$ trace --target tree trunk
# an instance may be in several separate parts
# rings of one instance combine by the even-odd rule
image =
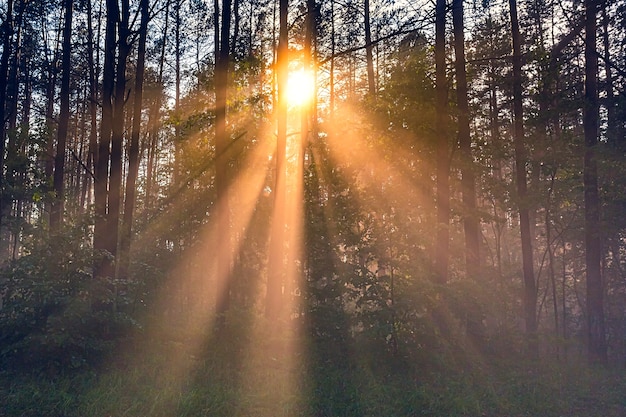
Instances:
[[[466,272],[469,277],[476,278],[480,269],[479,248],[480,238],[478,220],[476,213],[476,201],[475,178],[473,168],[473,159],[471,148],[467,79],[465,66],[464,23],[463,0],[454,0],[452,5],[455,46],[455,66],[457,82],[458,134],[458,139],[462,162],[462,186],[463,202],[466,212],[463,221],[464,227]]]
[[[597,84],[598,60],[596,49],[596,26],[597,4],[596,0],[585,0],[586,15],[585,38],[585,97],[583,119],[583,124],[585,141],[584,164],[583,171],[585,215],[586,277],[587,312],[588,361],[593,364],[597,363],[607,365],[607,350],[604,319],[603,290],[601,271],[601,261],[602,247],[600,233],[600,203],[598,191],[598,175],[596,149],[598,142],[598,88]]]
[[[156,91],[153,105],[150,111],[148,123],[149,128],[148,149],[148,160],[146,170],[146,206],[148,209],[152,208],[152,196],[155,183],[156,156],[160,124],[161,97],[162,97],[161,91]],[[156,88],[162,88],[165,62],[166,43],[169,25],[169,11],[170,1],[167,1],[164,13],[165,17],[162,42],[158,67],[158,73],[156,83]]]
[[[89,68],[89,105],[90,123],[89,146],[89,153],[87,167],[90,171],[90,175],[86,177],[88,190],[91,182],[94,178],[91,175],[97,163],[98,153],[97,122],[97,103],[98,97],[97,74],[97,69],[94,60],[94,45],[92,21],[92,13],[91,2],[87,2],[87,25],[88,35],[87,44],[87,60]],[[86,199],[91,202],[91,198]]]
[[[127,58],[130,52],[129,35],[129,0],[122,0],[120,14],[121,18],[118,25],[118,52],[116,70],[116,77],[113,110],[113,121],[111,139],[110,171],[109,178],[108,217],[107,222],[110,235],[107,251],[112,255],[115,262],[119,262],[119,230],[122,189],[123,163],[123,147],[125,123],[126,75]],[[116,272],[112,271],[115,277]]]
[[[286,90],[288,71],[288,0],[279,0],[279,39],[276,68],[278,97],[277,110],[277,137],[276,160],[276,171],[274,195],[274,212],[272,220],[268,266],[268,271],[265,314],[269,320],[277,320],[282,308],[282,289],[284,282],[284,272],[285,228],[286,162],[287,105],[286,100]]]
[[[124,209],[120,245],[121,262],[120,267],[120,277],[126,278],[130,261],[129,253],[130,255],[133,215],[135,207],[136,183],[139,167],[139,145],[141,121],[141,113],[143,101],[143,90],[147,31],[149,19],[149,0],[141,0],[140,6],[141,12],[141,17],[137,56],[134,92],[131,135],[128,153],[128,170],[125,191]]]
[[[449,219],[450,213],[449,168],[449,150],[447,125],[448,121],[448,89],[446,76],[445,49],[446,0],[436,0],[436,29],[435,52],[436,76],[436,111],[437,115],[436,125],[437,133],[436,156],[436,172],[437,176],[436,185],[437,217],[436,245],[435,262],[436,281],[441,284],[445,284],[448,278],[449,246]]]
[[[64,180],[67,135],[68,135],[70,96],[71,52],[71,38],[73,7],[73,0],[65,0],[65,20],[63,34],[62,71],[60,95],[60,110],[58,127],[57,132],[57,141],[54,170],[53,187],[55,193],[55,197],[52,202],[50,220],[50,227],[53,232],[58,231],[62,223],[65,193]]]
[[[364,0],[364,20],[365,38],[366,46],[365,44],[366,56],[367,71],[368,85],[368,91],[370,95],[374,95],[376,91],[375,86],[375,78],[373,62],[372,43],[371,33],[370,16],[370,0]]]
[[[229,157],[228,153],[229,143],[229,137],[226,124],[229,67],[230,63],[230,44],[231,0],[222,0],[221,26],[219,46],[216,51],[216,69],[215,74],[216,96],[216,122],[215,126],[216,142],[216,178],[218,221],[216,239],[220,241],[217,260],[216,311],[218,328],[224,325],[225,315],[230,306],[230,287],[232,256],[232,245],[230,229],[230,213],[228,189],[229,183]]]
[[[116,26],[118,18],[118,6],[116,0],[107,0],[106,7],[106,22],[102,93],[102,110],[100,130],[100,137],[98,147],[98,154],[94,192],[95,205],[94,249],[95,255],[94,278],[104,282],[108,278],[113,278],[113,265],[110,258],[111,252],[108,256],[105,252],[110,250],[111,246],[112,235],[108,229],[107,214],[109,174],[109,168],[111,137],[113,118],[113,93],[115,77]],[[105,305],[108,301],[101,300]]]
[[[514,141],[516,185],[518,196],[518,205],[522,253],[524,293],[523,301],[528,354],[534,358],[538,357],[537,324],[536,306],[537,300],[537,292],[534,274],[529,202],[527,196],[527,174],[526,170],[527,156],[524,141],[524,135],[522,95],[522,73],[521,38],[518,21],[516,0],[509,0],[512,32],[513,58],[513,79]]]
[[[4,172],[5,161],[6,125],[5,121],[6,117],[5,113],[6,105],[7,80],[8,76],[9,59],[12,50],[11,45],[13,34],[13,0],[7,0],[7,9],[5,18],[2,25],[2,43],[3,47],[0,59],[0,240],[2,240],[2,233],[5,205]],[[0,243],[0,249],[3,247]]]
[[[330,66],[329,71],[329,107],[330,119],[333,120],[334,111],[335,107],[335,80],[334,76],[335,68],[335,51],[336,47],[335,36],[335,17],[334,8],[335,0],[331,0],[331,40],[330,38],[331,46]]]

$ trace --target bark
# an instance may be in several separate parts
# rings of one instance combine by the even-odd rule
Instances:
[[[282,289],[284,282],[284,256],[285,244],[284,239],[286,235],[285,226],[285,212],[286,154],[287,108],[285,88],[287,84],[288,46],[288,0],[279,0],[279,40],[277,57],[277,123],[276,174],[274,192],[274,214],[272,220],[270,243],[270,251],[268,263],[268,273],[265,312],[265,316],[270,320],[277,320],[282,308]]]
[[[146,170],[146,206],[148,209],[152,208],[152,199],[153,189],[155,185],[155,173],[156,165],[155,163],[156,157],[160,123],[161,97],[161,92],[157,90],[155,99],[152,107],[151,107],[148,124],[150,132],[148,142],[148,160]],[[163,82],[163,78],[165,62],[166,43],[169,25],[169,11],[170,1],[168,1],[164,12],[165,16],[163,32],[163,40],[160,53],[160,57],[158,67],[158,73],[156,83],[156,88],[161,88]]]
[[[120,245],[121,260],[120,271],[120,277],[126,277],[130,260],[129,253],[130,253],[133,217],[133,213],[135,208],[136,190],[136,181],[138,176],[139,164],[139,145],[141,121],[141,115],[143,100],[143,90],[147,31],[149,19],[149,4],[148,0],[141,0],[140,6],[141,12],[141,17],[137,56],[133,104],[131,135],[128,153],[128,170],[125,191],[124,209]]]
[[[334,113],[335,105],[335,81],[334,77],[335,67],[335,52],[336,48],[335,35],[335,18],[334,7],[335,1],[331,0],[331,55],[330,59],[329,80],[329,110],[332,121]]]
[[[448,96],[446,74],[445,51],[446,0],[436,0],[436,29],[435,52],[436,76],[436,109],[437,117],[436,124],[437,134],[436,157],[436,172],[437,176],[436,185],[437,217],[436,247],[435,260],[436,281],[441,284],[445,284],[448,278],[449,248],[449,219],[450,213],[449,168],[449,150],[447,125],[448,121],[448,110],[447,102]]]
[[[583,177],[585,212],[586,281],[587,313],[588,361],[593,364],[607,364],[607,350],[604,317],[603,290],[601,272],[601,259],[602,247],[600,233],[600,204],[598,190],[598,174],[596,150],[598,143],[598,87],[597,83],[598,61],[596,50],[596,26],[597,0],[585,0],[585,97],[583,113],[583,124],[585,143]]]
[[[181,137],[180,120],[181,82],[181,20],[180,11],[183,1],[184,0],[175,0],[174,32],[175,44],[175,93],[174,112],[175,116],[174,135],[174,156],[173,181],[175,189],[178,189],[180,182],[180,167],[181,151],[180,146]]]
[[[113,111],[111,139],[109,185],[107,223],[109,236],[107,250],[112,255],[114,262],[119,262],[119,235],[122,187],[123,153],[123,147],[125,123],[126,77],[127,58],[130,52],[129,35],[129,0],[121,0],[120,18],[118,25],[118,53],[115,71],[115,85],[113,103]],[[117,275],[113,269],[112,276]]]
[[[113,269],[110,257],[113,253],[105,254],[106,250],[110,252],[112,235],[108,229],[107,208],[108,200],[109,168],[111,137],[113,118],[113,93],[115,77],[116,26],[118,18],[118,6],[116,0],[107,0],[106,7],[106,21],[102,92],[102,110],[98,154],[94,192],[95,202],[94,255],[94,277],[102,281],[112,277]]]
[[[9,65],[9,59],[12,50],[13,24],[13,0],[8,0],[6,16],[2,25],[2,55],[0,58],[0,184],[4,184],[4,158],[6,138],[6,126],[5,121],[6,117],[5,113],[7,84]],[[4,190],[2,186],[0,189],[1,194],[0,197],[0,228],[2,224],[4,200]]]
[[[92,13],[91,2],[87,1],[87,25],[88,35],[87,44],[87,60],[89,68],[89,105],[90,123],[89,146],[89,153],[87,163],[87,168],[90,174],[93,172],[98,156],[97,120],[97,102],[98,98],[97,73],[96,65],[94,61],[94,45],[92,21]],[[90,189],[89,185],[93,179],[91,175],[87,175],[86,180],[87,188]],[[91,197],[87,199],[91,202]]]
[[[216,95],[216,175],[218,232],[216,237],[220,240],[217,261],[217,278],[216,311],[218,327],[224,326],[225,314],[230,306],[230,300],[232,256],[232,246],[230,228],[230,213],[228,189],[229,181],[229,158],[228,154],[229,140],[226,123],[229,67],[230,63],[230,45],[231,0],[222,0],[221,26],[219,48],[216,52],[216,69],[215,73]]]
[[[524,292],[523,300],[527,347],[529,355],[534,358],[538,357],[537,324],[537,316],[536,312],[537,296],[536,284],[534,274],[532,246],[531,238],[530,211],[528,199],[526,163],[527,165],[527,154],[525,146],[523,114],[521,37],[517,13],[517,5],[516,0],[509,0],[511,21],[513,56],[513,95],[514,129],[513,134],[515,158],[515,168],[516,188],[518,196],[518,205],[522,253],[522,261]]]
[[[372,43],[371,31],[370,14],[370,0],[364,0],[364,20],[365,38],[366,46],[365,44],[366,56],[367,71],[368,79],[368,91],[370,95],[374,95],[376,91],[375,86],[375,78],[373,62]]]
[[[71,37],[73,10],[73,0],[65,0],[65,19],[63,33],[62,72],[60,95],[60,109],[57,137],[53,183],[53,188],[55,193],[55,197],[52,202],[50,220],[50,227],[52,231],[58,231],[62,223],[65,193],[64,175],[65,169],[66,147],[70,114],[70,75],[72,70],[71,65]]]
[[[463,221],[465,240],[465,250],[466,272],[469,277],[476,278],[480,269],[479,248],[480,238],[478,220],[476,213],[476,201],[475,178],[473,168],[473,158],[471,150],[471,142],[468,97],[468,89],[465,62],[464,15],[463,6],[463,0],[453,0],[452,8],[455,45],[455,66],[457,86],[458,130],[458,140],[462,161],[462,198],[466,213]]]

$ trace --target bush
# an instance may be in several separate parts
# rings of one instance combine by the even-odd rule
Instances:
[[[88,236],[88,224],[71,227],[54,236],[30,236],[25,255],[6,264],[0,271],[0,289],[3,301],[0,310],[0,366],[5,369],[56,372],[76,369],[97,364],[113,346],[115,338],[130,326],[135,325],[132,319],[119,311],[99,311],[93,308],[94,301],[117,296],[103,291],[108,285],[95,285],[92,276],[92,265],[93,253]]]

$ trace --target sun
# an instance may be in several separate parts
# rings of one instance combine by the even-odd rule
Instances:
[[[312,101],[315,90],[315,80],[312,72],[301,69],[299,70],[290,72],[288,77],[286,95],[289,106],[294,107],[299,107]]]

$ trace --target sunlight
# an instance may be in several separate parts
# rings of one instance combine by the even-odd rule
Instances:
[[[299,107],[312,101],[315,91],[315,79],[312,72],[301,69],[290,72],[288,78],[286,96],[287,94],[287,101],[290,107]]]

